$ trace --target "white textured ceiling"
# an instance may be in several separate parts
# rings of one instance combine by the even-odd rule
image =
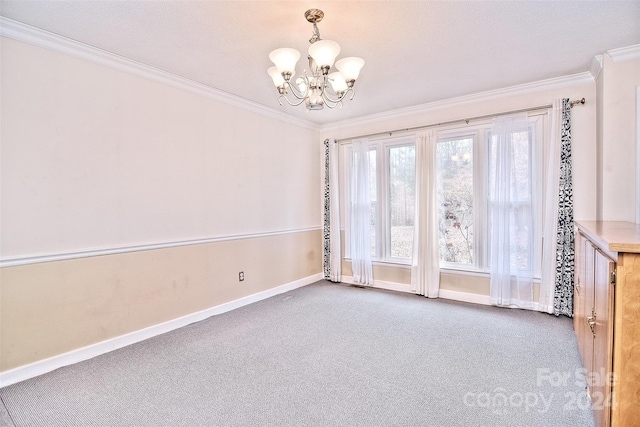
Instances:
[[[298,1],[14,1],[0,0],[0,15],[91,45],[320,124],[338,121],[459,96],[588,71],[593,57],[608,50],[640,43],[640,0],[630,1]],[[321,8],[325,13],[325,19],[318,24],[322,38],[337,41],[343,49],[338,57],[359,56],[367,61],[356,84],[356,97],[340,110],[322,110],[306,114],[303,107],[280,107],[277,102],[277,92],[265,70],[270,67],[269,52],[277,47],[293,47],[305,53],[313,28],[303,17],[308,8]]]

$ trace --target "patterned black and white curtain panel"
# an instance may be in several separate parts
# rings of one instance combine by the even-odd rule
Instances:
[[[330,212],[331,208],[330,203],[330,144],[329,139],[325,139],[324,143],[325,149],[325,174],[324,197],[324,215],[323,238],[323,271],[324,279],[330,280],[331,274],[331,254],[330,233],[331,229]]]
[[[556,275],[554,301],[554,312],[556,316],[563,315],[573,317],[573,301],[575,254],[574,231],[571,146],[571,108],[569,99],[563,99],[562,114],[561,149],[559,187],[558,222],[556,248]]]
[[[324,141],[325,149],[325,173],[324,206],[323,248],[323,275],[325,279],[334,282],[341,282],[341,248],[339,204],[339,183],[338,164],[339,152],[338,145],[335,141],[331,143],[328,139]]]

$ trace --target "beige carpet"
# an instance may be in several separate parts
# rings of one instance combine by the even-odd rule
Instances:
[[[14,425],[19,426],[485,426],[594,426],[579,372],[581,366],[571,319],[534,312],[474,305],[443,300],[430,300],[419,296],[319,282],[113,352],[0,390],[0,396]]]

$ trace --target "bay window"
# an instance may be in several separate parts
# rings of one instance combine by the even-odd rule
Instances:
[[[490,210],[494,180],[495,146],[491,134],[491,123],[480,125],[471,125],[440,131],[434,148],[437,189],[440,265],[442,269],[487,273],[490,269]],[[410,264],[412,255],[415,214],[415,136],[370,140],[369,147],[371,218],[371,253],[374,261],[404,264]],[[514,189],[518,195],[509,208],[515,224],[532,224],[532,227],[514,227],[511,231],[518,247],[511,261],[515,270],[530,271],[533,277],[540,277],[542,234],[542,172],[543,116],[529,118],[529,131],[515,136],[513,165],[517,183]],[[532,216],[532,221],[515,221],[527,215]],[[346,223],[346,238],[349,239],[349,224]],[[345,153],[350,159],[351,153],[347,147]],[[346,174],[349,183],[349,170]]]

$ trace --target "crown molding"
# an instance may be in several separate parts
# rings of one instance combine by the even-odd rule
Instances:
[[[319,131],[319,126],[315,123],[286,114],[280,111],[212,87],[130,59],[23,23],[4,17],[0,16],[0,36],[26,43],[39,47],[85,60],[177,88],[255,113],[315,131]]]
[[[603,67],[603,55],[596,55],[592,60],[589,72],[593,77],[594,80],[597,79]]]
[[[585,72],[576,74],[529,83],[488,91],[422,104],[416,106],[398,109],[385,112],[332,123],[321,126],[321,132],[329,132],[352,127],[358,125],[370,125],[384,120],[397,119],[403,118],[410,115],[425,113],[435,110],[457,107],[473,103],[512,96],[521,95],[547,90],[563,88],[586,83],[591,83],[595,80],[590,72]]]
[[[640,44],[630,46],[608,50],[607,53],[612,59],[614,63],[640,59]]]

